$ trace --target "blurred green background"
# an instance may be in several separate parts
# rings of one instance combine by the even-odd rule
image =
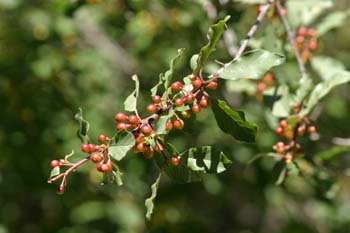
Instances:
[[[314,165],[313,169],[318,169],[317,176],[310,178],[291,176],[284,187],[274,186],[273,159],[261,159],[247,167],[247,161],[259,152],[269,152],[277,139],[267,121],[266,112],[261,102],[246,94],[232,92],[222,84],[218,94],[225,96],[231,105],[246,112],[249,120],[259,124],[258,143],[253,145],[239,143],[219,131],[210,110],[203,111],[197,118],[187,121],[183,132],[170,133],[170,140],[181,150],[194,145],[209,145],[220,144],[234,161],[232,167],[226,172],[217,176],[206,176],[202,183],[179,185],[163,176],[155,203],[155,212],[150,222],[145,220],[144,199],[150,195],[150,186],[158,174],[153,162],[131,153],[122,164],[124,187],[109,185],[100,186],[101,178],[92,165],[85,166],[69,177],[67,191],[63,196],[55,195],[56,186],[47,184],[50,160],[60,158],[74,150],[79,152],[80,142],[76,137],[77,124],[73,117],[79,106],[83,108],[85,117],[91,124],[90,135],[93,139],[100,133],[111,135],[115,132],[114,113],[123,110],[123,100],[133,90],[132,74],[138,74],[141,84],[140,110],[151,101],[149,89],[158,81],[159,73],[166,71],[170,60],[177,52],[177,48],[186,48],[186,52],[177,69],[176,80],[190,73],[189,60],[206,42],[206,33],[210,25],[228,14],[232,16],[228,24],[231,32],[220,44],[212,59],[229,61],[237,46],[237,42],[244,38],[249,27],[255,22],[256,6],[236,3],[231,1],[179,0],[104,0],[71,1],[67,0],[0,0],[0,103],[2,107],[0,129],[0,233],[77,233],[176,232],[305,233],[350,232],[350,159],[349,148],[339,145],[337,138],[350,138],[350,122],[349,85],[343,85],[323,100],[312,116],[319,130],[320,139],[302,141],[306,154],[312,158],[306,166]],[[349,20],[320,39],[320,48],[315,52],[337,58],[350,70],[350,27]],[[350,8],[349,0],[338,0],[332,10]],[[328,160],[322,160],[317,156],[332,157]],[[264,33],[264,25],[259,31],[258,36]],[[208,70],[216,67],[213,63]],[[294,78],[300,76],[296,71]]]

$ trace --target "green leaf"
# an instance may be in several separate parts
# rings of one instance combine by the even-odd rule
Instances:
[[[133,75],[132,78],[135,83],[135,89],[127,98],[124,103],[124,109],[127,111],[133,112],[137,111],[137,101],[139,94],[139,81],[137,75]]]
[[[166,134],[168,133],[166,129],[166,125],[168,121],[174,114],[174,110],[172,109],[170,109],[167,115],[164,115],[159,118],[155,125],[155,127],[157,134]]]
[[[345,66],[339,61],[333,58],[324,56],[313,56],[311,59],[311,65],[312,67],[323,80],[326,80],[330,78],[336,73],[342,70],[345,70]]]
[[[216,46],[222,34],[226,29],[226,23],[230,18],[230,16],[226,16],[225,19],[221,20],[216,24],[212,25],[209,29],[208,34],[207,32],[208,43],[206,46],[202,47],[198,55],[194,55],[191,59],[191,68],[193,69],[193,73],[194,73],[198,74],[199,72],[204,66],[209,56],[216,48]]]
[[[319,23],[318,24],[316,28],[318,37],[321,36],[330,30],[334,28],[342,26],[346,21],[346,18],[350,16],[350,10],[346,10],[348,11],[339,11],[333,12],[329,14]]]
[[[80,139],[82,143],[87,144],[85,143],[89,143],[89,138],[87,134],[89,129],[89,124],[83,117],[82,109],[80,108],[78,108],[78,112],[76,113],[74,117],[79,123],[79,129],[77,131],[77,135]]]
[[[123,184],[122,178],[121,178],[123,173],[120,172],[119,167],[115,164],[113,164],[113,171],[112,171],[114,178],[115,181],[118,186],[122,186]]]
[[[56,166],[58,167],[53,168],[50,173],[50,178],[56,176],[60,174],[60,166]]]
[[[322,151],[316,154],[316,158],[317,157],[323,160],[330,160],[334,158],[339,156],[340,155],[349,155],[350,151],[350,148],[345,146],[335,146],[327,150]]]
[[[234,0],[234,2],[238,2],[246,4],[265,4],[266,2],[266,0]]]
[[[189,168],[188,168],[186,159],[180,159],[180,161],[179,165],[175,166],[170,162],[172,156],[179,156],[179,154],[173,145],[163,139],[159,138],[158,137],[158,142],[163,146],[163,150],[161,154],[156,153],[154,156],[156,164],[157,164],[161,171],[163,171],[173,180],[178,183],[187,183],[201,181],[201,176],[202,172],[194,171]]]
[[[311,24],[322,12],[329,8],[333,6],[333,1],[331,0],[309,0],[305,1],[297,0],[290,0],[286,1],[286,6],[288,14],[287,15],[288,20],[292,27],[292,28],[296,28],[300,26],[307,26]]]
[[[307,75],[305,75],[301,77],[299,81],[299,86],[296,92],[294,100],[295,98],[295,103],[299,103],[303,101],[306,98],[313,86],[313,84],[311,78]]]
[[[244,78],[253,79],[258,79],[262,78],[265,73],[273,67],[281,64],[285,61],[285,57],[282,55],[277,53],[273,53],[265,50],[257,49],[244,53],[242,57],[236,60],[231,61],[227,67],[220,73],[220,78],[225,79],[232,80],[236,80]]]
[[[277,95],[280,96],[280,99],[273,103],[272,113],[274,116],[281,117],[285,117],[289,116],[291,108],[293,105],[293,99],[289,92],[289,87],[286,85],[282,85],[278,87]]]
[[[335,87],[342,84],[346,83],[350,81],[350,72],[348,71],[343,71],[345,70],[334,73],[332,77],[316,85],[312,92],[311,93],[309,98],[306,104],[306,106],[300,113],[300,115],[307,115],[322,98],[326,95]]]
[[[268,157],[273,157],[273,158],[277,156],[277,154],[275,153],[270,152],[268,153],[260,153],[255,155],[250,159],[249,160],[247,163],[248,165],[251,164],[257,160],[261,158]]]
[[[216,173],[214,174],[220,173],[226,170],[229,165],[233,162],[227,158],[224,153],[210,146],[203,146],[201,147],[197,147],[191,148],[187,151],[181,154],[181,160],[187,160],[187,167],[194,171],[199,171],[207,173]]]
[[[280,185],[284,183],[285,179],[286,179],[288,170],[284,160],[280,160],[282,161],[277,162],[274,167],[272,171],[272,174],[275,178],[276,182],[275,183],[276,185]]]
[[[182,56],[185,49],[183,48],[177,50],[178,52],[178,54],[170,61],[169,66],[169,70],[166,71],[164,75],[163,73],[160,74],[158,83],[151,89],[151,95],[154,96],[157,94],[159,87],[161,87],[164,83],[164,90],[166,90],[169,86],[172,81],[172,79],[175,68],[179,61],[181,56]]]
[[[147,210],[146,215],[147,220],[150,220],[154,209],[154,200],[157,194],[157,191],[158,189],[161,176],[161,173],[159,173],[159,175],[155,182],[154,183],[151,187],[152,192],[150,197],[145,200],[145,205]]]
[[[245,120],[244,112],[232,110],[224,101],[211,98],[211,107],[218,125],[222,131],[229,134],[238,140],[248,142],[255,142],[255,136],[257,131],[257,127],[256,125]]]
[[[110,146],[109,149],[109,155],[116,160],[119,161],[124,158],[124,157],[127,153],[135,144],[135,140],[133,134],[129,132],[125,131],[120,131],[116,137],[116,143]]]

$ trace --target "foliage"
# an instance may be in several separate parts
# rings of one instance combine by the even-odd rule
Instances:
[[[346,23],[349,19],[349,1],[309,1],[287,0],[283,2],[292,31],[297,36],[300,28],[316,29],[316,34],[305,40],[299,50],[308,74],[301,74],[292,46],[288,41],[276,7],[272,5],[241,58],[231,61],[230,54],[241,44],[231,38],[243,39],[255,21],[258,5],[267,2],[251,0],[226,1],[125,1],[103,0],[69,1],[0,1],[0,60],[0,88],[1,102],[4,107],[0,132],[2,155],[0,159],[1,213],[0,232],[138,232],[142,231],[191,232],[241,231],[262,232],[320,232],[346,232],[349,224],[348,208],[349,104],[349,30]],[[186,94],[171,90],[171,84],[180,80],[186,92],[196,91],[192,83],[193,74],[206,82],[194,102],[162,110],[159,119],[149,118],[154,134],[141,140],[150,148],[163,147],[162,153],[153,153],[154,163],[144,157],[145,153],[134,153],[135,131],[116,130],[112,122],[114,113],[125,110],[144,119],[160,112],[147,113],[144,109],[154,96],[158,95],[173,102]],[[81,152],[77,135],[82,143],[96,144],[114,164],[108,172],[98,172],[90,157],[92,153]],[[42,181],[49,175],[51,181],[59,180],[70,167],[72,172],[58,188],[65,187],[65,195],[58,196]],[[202,95],[207,97],[210,110],[203,108],[188,119],[184,117],[195,103],[200,103]],[[182,130],[167,130],[168,120],[174,121],[178,117],[183,118],[185,124]],[[102,132],[108,135],[108,140],[98,143],[95,139]],[[61,165],[52,167],[51,174],[47,165],[51,159]],[[208,88],[209,80],[219,84],[215,91]],[[275,133],[284,119],[287,123],[280,134]],[[317,48],[312,50],[308,43],[317,41]],[[317,132],[307,132],[310,126],[317,127]],[[172,165],[173,158],[178,159],[178,165]]]

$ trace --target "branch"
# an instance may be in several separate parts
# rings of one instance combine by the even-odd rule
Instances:
[[[297,60],[300,71],[302,75],[302,76],[306,75],[306,70],[303,62],[302,61],[301,56],[298,50],[295,45],[294,33],[293,32],[283,12],[283,7],[282,7],[280,2],[278,1],[275,2],[278,12],[278,13],[284,26],[288,36],[289,43],[291,44],[292,48]]]
[[[265,16],[271,6],[274,1],[275,0],[269,0],[263,7],[258,16],[255,23],[250,29],[245,39],[242,43],[235,56],[233,60],[235,60],[239,59],[246,48],[250,40],[253,36],[257,30]],[[278,2],[277,0],[276,2]]]
[[[51,184],[58,180],[62,177],[63,177],[64,182],[66,178],[70,173],[75,171],[76,169],[77,168],[86,162],[89,161],[90,157],[91,156],[87,156],[87,157],[81,160],[73,165],[63,173],[60,174],[56,176],[49,179],[48,182],[50,184]]]

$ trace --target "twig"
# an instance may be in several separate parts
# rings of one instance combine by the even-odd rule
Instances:
[[[246,48],[250,40],[253,36],[257,30],[265,16],[271,6],[274,1],[275,0],[269,0],[263,7],[258,16],[255,23],[250,29],[245,39],[242,43],[235,56],[233,60],[237,60],[242,54]],[[278,2],[277,0],[276,2]]]
[[[303,62],[302,61],[301,56],[298,50],[295,45],[294,33],[293,32],[283,12],[283,7],[282,7],[280,2],[278,1],[275,2],[278,12],[278,13],[284,26],[288,36],[289,43],[291,44],[292,48],[297,60],[300,71],[302,75],[302,76],[306,75],[306,70]]]
[[[76,163],[68,169],[65,172],[58,175],[54,177],[49,179],[48,182],[49,184],[53,183],[58,180],[59,180],[62,176],[64,181],[65,181],[67,176],[77,168],[86,162],[89,161],[90,157],[91,156],[87,156],[87,157],[83,159]]]

